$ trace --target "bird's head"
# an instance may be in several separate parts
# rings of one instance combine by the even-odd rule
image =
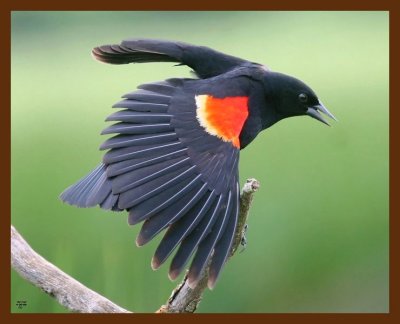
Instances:
[[[273,72],[269,72],[264,79],[265,90],[268,98],[272,103],[274,109],[278,120],[289,117],[307,115],[327,125],[329,125],[320,113],[322,113],[335,120],[337,120],[322,103],[312,89],[303,82],[293,77],[281,73]]]

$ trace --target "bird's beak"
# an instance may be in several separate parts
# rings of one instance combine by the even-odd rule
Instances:
[[[324,119],[320,113],[321,112],[336,121],[338,121],[337,120],[333,114],[329,112],[329,110],[323,105],[321,101],[319,101],[319,104],[312,106],[307,109],[306,114],[313,118],[318,120],[323,123],[329,126],[330,126],[328,122]]]

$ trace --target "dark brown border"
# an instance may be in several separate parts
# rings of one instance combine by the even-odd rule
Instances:
[[[111,2],[98,0],[95,4],[85,1],[72,0],[65,3],[46,0],[39,0],[34,2],[27,0],[17,0],[15,1],[1,1],[6,3],[1,5],[7,10],[68,10],[93,10],[97,11],[106,10],[180,10],[178,11],[187,10],[390,10],[394,9],[396,0],[366,1],[359,3],[346,0],[327,1],[309,0],[297,1],[293,0],[262,2],[263,1],[252,0],[244,2],[224,1],[209,1],[205,0],[196,2],[190,1],[169,0],[168,2],[156,1],[147,2],[143,1],[139,2],[133,1],[123,0]]]
[[[100,322],[118,321],[130,323],[141,320],[171,322],[190,320],[196,322],[207,320],[228,321],[244,321],[248,319],[260,320],[272,323],[289,323],[303,321],[310,323],[350,323],[358,322],[363,323],[400,323],[399,298],[400,286],[398,277],[400,273],[398,255],[400,245],[398,233],[399,225],[399,210],[395,202],[400,196],[395,185],[399,180],[397,168],[399,161],[396,153],[398,144],[396,123],[399,115],[399,97],[395,95],[399,90],[399,59],[400,55],[398,47],[399,33],[399,10],[395,5],[396,1],[389,1],[385,0],[377,1],[365,0],[361,3],[347,0],[337,0],[330,3],[323,1],[310,0],[294,1],[272,1],[248,0],[244,2],[222,1],[201,1],[197,2],[169,0],[164,3],[156,3],[152,1],[96,1],[93,5],[89,2],[71,0],[66,3],[57,2],[48,0],[38,0],[34,1],[20,0],[12,2],[3,0],[0,4],[1,10],[0,20],[1,40],[2,47],[0,63],[1,79],[1,97],[2,101],[0,134],[1,142],[1,200],[1,259],[6,265],[10,257],[9,245],[10,205],[10,64],[10,49],[11,45],[10,32],[10,23],[11,11],[26,10],[182,10],[381,10],[390,11],[390,195],[390,314],[206,314],[184,315],[163,315],[141,314],[128,315],[52,314],[10,314],[10,266],[0,267],[2,271],[0,287],[1,291],[0,316],[2,323],[35,321],[48,322],[66,322],[71,320],[82,322],[93,320]]]

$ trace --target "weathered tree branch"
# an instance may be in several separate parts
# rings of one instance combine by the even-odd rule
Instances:
[[[11,226],[11,265],[22,277],[56,299],[62,305],[73,312],[88,313],[129,313],[129,312],[90,289],[71,277],[36,253],[23,238],[13,226]]]
[[[90,289],[71,277],[36,253],[22,237],[12,225],[11,227],[11,265],[22,277],[56,299],[62,305],[73,312],[88,313],[130,313],[130,311],[124,309]],[[167,303],[160,308],[156,313],[175,313],[194,312],[201,300],[203,292],[207,286],[208,274],[208,266],[194,289],[189,288],[186,276],[173,292]],[[259,182],[254,179],[248,179],[243,187],[240,199],[240,208],[238,226],[236,231],[233,245],[229,257],[234,255],[242,240],[249,211],[253,196],[259,187]]]

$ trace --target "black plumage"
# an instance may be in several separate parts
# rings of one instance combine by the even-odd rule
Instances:
[[[194,287],[206,265],[210,263],[208,287],[213,287],[230,251],[237,223],[239,208],[239,191],[238,170],[239,152],[250,143],[260,131],[287,117],[307,115],[326,123],[318,111],[334,118],[309,87],[295,78],[271,71],[262,65],[221,53],[206,47],[176,42],[142,39],[125,40],[119,45],[107,45],[94,48],[92,53],[95,58],[105,63],[118,64],[156,62],[173,62],[190,66],[200,79],[178,78],[140,85],[137,90],[123,96],[123,100],[116,103],[113,108],[123,109],[110,115],[105,121],[117,122],[103,130],[102,134],[116,134],[101,145],[100,150],[108,150],[104,155],[102,163],[85,177],[60,194],[63,201],[79,207],[90,207],[98,205],[104,209],[129,212],[129,225],[145,222],[136,240],[139,246],[148,242],[162,231],[167,230],[153,257],[152,266],[155,270],[176,250],[170,266],[169,277],[174,279],[181,273],[189,259],[193,257],[188,274],[189,284]]]

